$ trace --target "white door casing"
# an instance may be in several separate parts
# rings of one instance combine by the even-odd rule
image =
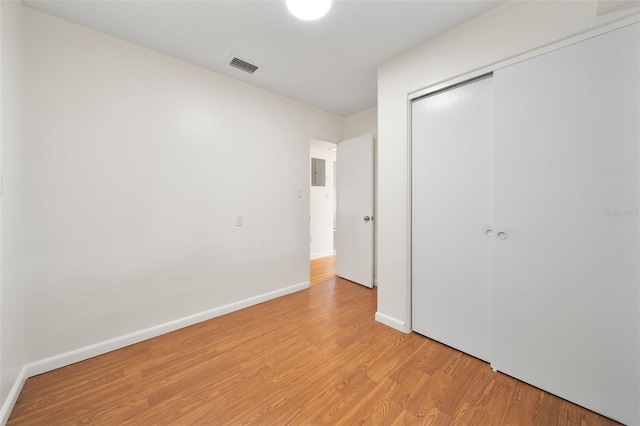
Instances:
[[[341,277],[368,287],[373,287],[373,247],[374,229],[373,225],[374,201],[374,144],[372,135],[366,135],[338,143],[336,163],[337,171],[337,191],[336,263],[336,274]]]

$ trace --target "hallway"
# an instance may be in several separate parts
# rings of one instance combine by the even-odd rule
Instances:
[[[316,284],[335,278],[336,268],[336,255],[331,255],[333,256],[329,256],[313,259],[311,260],[310,265],[310,284],[312,285]]]

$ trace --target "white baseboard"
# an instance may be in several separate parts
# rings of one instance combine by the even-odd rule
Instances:
[[[331,251],[327,251],[318,253],[314,253],[310,255],[310,259],[315,259],[330,256],[334,255],[335,253],[332,249]]]
[[[14,406],[25,383],[28,377],[27,374],[27,367],[23,367],[15,381],[13,386],[10,391],[0,410],[0,425],[4,426],[7,423]]]
[[[302,283],[280,289],[235,302],[182,318],[85,347],[27,364],[22,369],[0,411],[0,425],[4,426],[7,422],[24,384],[28,378],[40,374],[119,349],[167,333],[201,322],[295,292],[309,288],[311,284],[307,281]]]
[[[59,368],[128,346],[167,333],[201,322],[282,296],[309,288],[310,283],[308,281],[287,287],[215,308],[132,333],[51,357],[25,365],[26,377],[29,377]]]
[[[375,316],[375,320],[381,323],[404,333],[410,333],[411,330],[407,323],[379,312],[376,312]]]

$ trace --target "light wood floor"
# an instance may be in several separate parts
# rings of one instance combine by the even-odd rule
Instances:
[[[312,285],[317,284],[324,281],[335,278],[336,268],[336,259],[335,255],[331,256],[328,256],[311,260],[310,265],[310,284]]]
[[[385,425],[427,424],[432,425],[605,425],[613,422],[514,379],[491,370],[488,364],[416,334],[404,334],[375,322],[376,291],[336,278],[313,286],[309,289],[205,322],[29,379],[26,383],[9,421],[8,425],[67,425],[76,424],[139,425],[162,424],[189,425],[354,425],[358,424]]]

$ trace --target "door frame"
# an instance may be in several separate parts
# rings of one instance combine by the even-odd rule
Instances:
[[[310,138],[309,143],[309,155],[308,159],[309,163],[309,173],[311,173],[311,158],[320,158],[325,160],[325,166],[327,169],[329,163],[333,164],[335,161],[335,150],[333,155],[323,153],[322,149],[330,150],[330,146],[332,145],[334,150],[337,146],[338,143],[315,138]],[[333,226],[330,237],[332,241],[331,248],[321,252],[313,253],[311,250],[312,226],[313,212],[312,207],[314,187],[312,186],[310,178],[309,187],[309,232],[310,238],[309,242],[310,252],[309,260],[328,256],[335,255],[335,240],[334,235],[335,223],[332,222]],[[331,188],[325,190],[333,193],[333,198],[330,199],[333,205],[333,213],[335,213],[336,206],[335,203],[335,173],[325,173],[326,184],[325,188],[327,188],[330,180],[334,183]],[[319,145],[325,145],[326,147],[313,149],[314,142]],[[313,156],[317,153],[318,157]]]

